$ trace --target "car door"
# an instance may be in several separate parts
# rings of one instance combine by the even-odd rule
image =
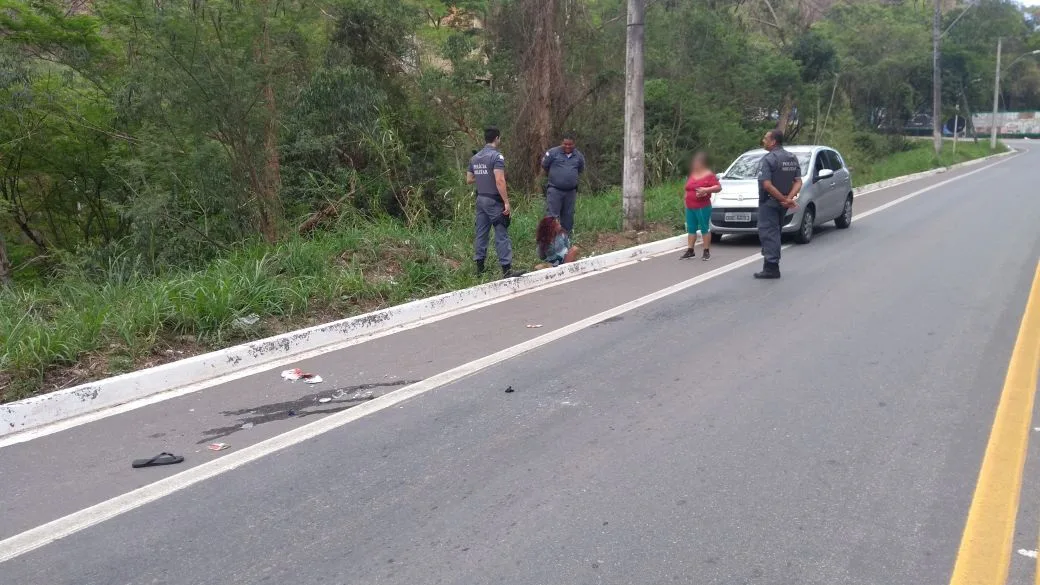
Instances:
[[[812,202],[816,209],[816,213],[817,223],[823,221],[832,213],[833,199],[832,189],[833,185],[833,177],[825,177],[820,174],[829,169],[830,165],[825,154],[826,150],[818,150],[815,155],[815,159],[813,162],[812,183]]]
[[[825,149],[820,152],[824,162],[824,168],[829,169],[833,174],[829,177],[820,181],[820,185],[823,189],[822,193],[825,203],[819,211],[817,216],[825,222],[835,218],[841,213],[844,202],[844,195],[840,173],[843,166],[840,159],[833,150]]]
[[[851,171],[848,168],[842,156],[836,151],[831,151],[831,156],[835,163],[835,170],[838,193],[840,200],[842,209],[838,211],[839,215],[843,209],[845,199],[852,191]]]

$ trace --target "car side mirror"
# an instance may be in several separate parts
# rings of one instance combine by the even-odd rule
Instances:
[[[817,175],[817,180],[821,180],[835,176],[834,175],[834,171],[831,169],[821,169]]]

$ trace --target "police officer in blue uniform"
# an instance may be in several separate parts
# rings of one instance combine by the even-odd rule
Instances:
[[[781,277],[779,268],[782,228],[787,212],[797,207],[797,197],[802,187],[801,170],[797,157],[783,148],[784,134],[779,130],[771,130],[765,134],[761,144],[768,152],[762,159],[758,177],[759,185],[759,197],[758,228],[764,260],[763,271],[753,274],[756,279],[777,279]]]
[[[472,157],[467,172],[466,183],[476,185],[476,231],[474,259],[478,273],[484,273],[490,231],[494,228],[495,247],[503,277],[512,277],[521,275],[512,269],[512,246],[508,231],[511,211],[505,176],[505,160],[499,149],[501,142],[501,132],[496,128],[491,127],[485,130],[485,146]]]
[[[542,167],[547,176],[546,201],[546,215],[559,218],[561,225],[568,234],[572,234],[576,204],[577,189],[580,177],[585,168],[585,157],[575,146],[575,137],[571,134],[565,134],[560,145],[547,151],[542,160]]]

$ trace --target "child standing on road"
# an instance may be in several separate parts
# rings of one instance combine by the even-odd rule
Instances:
[[[703,255],[702,260],[707,261],[710,257],[710,245],[711,241],[710,226],[710,220],[712,211],[711,202],[711,195],[721,191],[721,185],[717,177],[710,168],[707,153],[699,152],[694,155],[691,164],[691,172],[685,187],[686,224],[688,236],[688,249],[681,259],[692,258],[696,256],[694,249],[697,231],[701,232],[703,245]]]

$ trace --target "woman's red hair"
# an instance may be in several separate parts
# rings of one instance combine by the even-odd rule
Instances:
[[[550,216],[542,219],[539,223],[537,228],[536,237],[537,248],[539,257],[544,259],[547,251],[549,250],[556,235],[556,230],[555,226],[557,218]]]

